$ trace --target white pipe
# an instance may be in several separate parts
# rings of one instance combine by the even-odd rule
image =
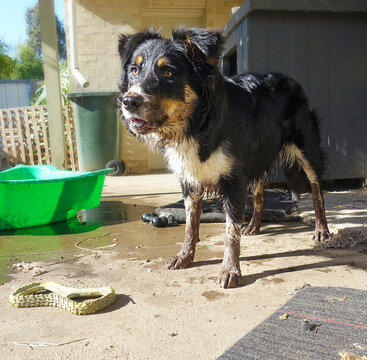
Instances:
[[[69,26],[70,48],[71,73],[79,84],[84,88],[88,87],[89,83],[84,77],[79,70],[78,66],[77,57],[77,50],[75,34],[76,24],[76,9],[75,0],[69,0],[68,3]]]

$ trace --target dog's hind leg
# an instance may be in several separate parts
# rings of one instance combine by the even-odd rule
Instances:
[[[325,211],[323,195],[321,189],[320,178],[318,174],[320,170],[318,171],[316,166],[311,165],[312,160],[312,156],[304,154],[296,145],[292,146],[294,154],[305,173],[311,185],[313,202],[315,213],[315,229],[313,239],[319,242],[324,241],[330,237],[330,233],[328,228]],[[308,154],[312,152],[311,148]],[[318,149],[314,149],[315,152]]]
[[[240,255],[240,249],[241,231],[247,188],[247,184],[236,183],[235,179],[232,179],[223,198],[223,207],[226,214],[226,232],[224,244],[224,255],[220,272],[218,278],[218,284],[223,288],[232,288],[242,285],[242,279],[239,259]]]
[[[186,268],[190,265],[194,258],[196,244],[199,240],[199,233],[200,217],[202,206],[202,196],[203,192],[201,190],[194,192],[184,189],[184,197],[185,203],[186,217],[185,238],[181,249],[177,255],[170,258],[166,261],[166,267],[169,269],[181,269]]]
[[[246,227],[242,229],[242,235],[254,235],[258,234],[260,229],[261,223],[261,219],[264,206],[265,198],[264,185],[264,181],[261,177],[256,183],[251,186],[253,197],[253,212],[251,220]]]

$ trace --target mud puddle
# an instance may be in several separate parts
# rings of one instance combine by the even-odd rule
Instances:
[[[50,261],[55,262],[69,260],[81,255],[101,251],[114,251],[118,257],[143,260],[155,260],[163,264],[167,258],[177,254],[185,237],[185,225],[163,228],[157,228],[141,221],[141,215],[145,212],[154,212],[156,207],[142,204],[136,204],[129,199],[110,198],[112,199],[102,199],[100,206],[95,209],[81,210],[76,218],[66,221],[39,227],[29,228],[0,232],[0,284],[9,280],[12,266],[22,262]],[[200,262],[211,261],[220,261],[223,255],[223,246],[211,246],[222,240],[222,234],[225,230],[224,224],[202,224],[200,230],[204,240],[198,244],[195,259]]]
[[[69,259],[85,251],[96,249],[107,249],[115,245],[117,240],[116,234],[118,234],[120,227],[128,226],[128,222],[133,222],[141,218],[142,213],[154,211],[154,207],[130,204],[125,203],[115,200],[102,200],[98,208],[79,211],[77,217],[67,221],[36,227],[11,230],[7,230],[0,232],[0,284],[11,279],[9,275],[13,264],[22,262],[45,261],[53,261]]]

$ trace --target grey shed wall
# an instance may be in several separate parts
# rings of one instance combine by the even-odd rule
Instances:
[[[29,106],[31,97],[31,86],[30,81],[26,80],[2,80],[0,83],[0,109],[27,106]]]
[[[286,73],[301,83],[309,97],[311,107],[316,108],[322,120],[322,129],[323,145],[328,155],[329,164],[324,179],[367,178],[367,7],[359,12],[354,9],[326,9],[333,2],[317,1],[299,2],[301,8],[286,9],[287,1],[250,1],[245,3],[239,11],[238,18],[233,17],[227,26],[226,31],[229,36],[226,46],[227,56],[236,51],[237,57],[237,73],[274,71]],[[270,9],[272,4],[283,5],[283,8]],[[310,6],[306,10],[301,7],[305,2]],[[229,71],[229,64],[225,62],[224,70]],[[343,5],[346,1],[336,1],[335,4]]]

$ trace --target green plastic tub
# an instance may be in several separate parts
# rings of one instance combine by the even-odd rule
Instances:
[[[16,167],[0,172],[0,230],[38,226],[69,219],[76,216],[78,209],[94,208],[99,206],[102,190],[106,173],[113,171],[113,169],[105,169],[92,172],[74,171],[63,171],[48,165],[29,166],[23,165],[18,165]]]

